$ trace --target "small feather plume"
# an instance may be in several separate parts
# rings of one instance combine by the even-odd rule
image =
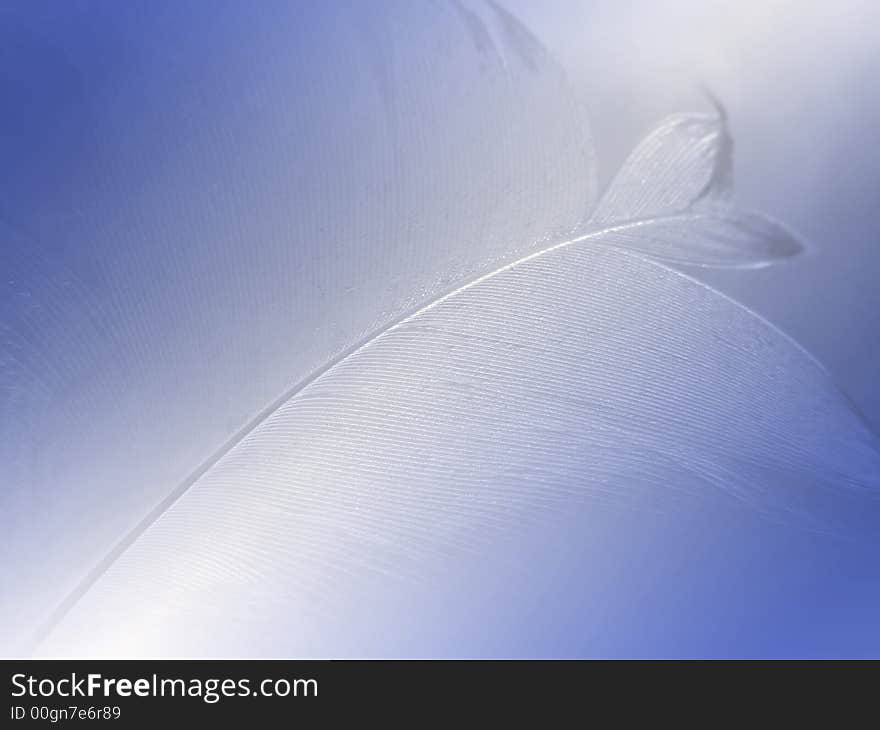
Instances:
[[[760,268],[800,254],[804,248],[798,237],[781,224],[755,212],[738,210],[727,206],[715,207],[703,206],[683,213],[632,221],[611,227],[585,237],[593,242],[619,246],[655,259],[672,263],[725,268]]]
[[[726,116],[720,108],[717,115],[693,114],[676,115],[664,121],[639,144],[624,163],[600,201],[592,217],[594,223],[605,224],[636,218],[648,218],[681,212],[706,197],[725,197],[730,194],[732,185],[732,141],[726,125]]]
[[[732,190],[732,142],[723,108],[716,102],[716,115],[682,114],[666,119],[636,147],[601,198],[590,220],[594,228],[618,227],[613,238],[617,243],[651,257],[679,264],[732,268],[755,268],[769,265],[802,252],[804,247],[801,241],[785,227],[755,212],[738,210],[730,201]]]

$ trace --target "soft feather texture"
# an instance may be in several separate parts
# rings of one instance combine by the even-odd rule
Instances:
[[[387,647],[403,654],[445,651],[429,637],[438,617],[433,609],[408,618],[410,634],[403,640],[392,614],[366,610],[380,596],[398,606],[422,605],[428,595],[445,604],[468,605],[468,593],[446,596],[463,564],[493,573],[482,549],[507,532],[510,553],[524,561],[528,552],[513,538],[542,513],[563,513],[587,502],[580,529],[595,533],[608,518],[609,506],[651,512],[684,508],[707,520],[721,498],[731,514],[739,503],[784,525],[826,530],[876,525],[880,453],[874,438],[835,390],[826,373],[795,345],[740,306],[657,264],[582,241],[533,256],[455,292],[384,332],[287,400],[232,449],[114,561],[47,644],[46,651],[91,653],[343,655],[364,651],[365,637],[378,632]],[[597,601],[642,577],[624,558],[640,534],[626,532],[604,542],[617,567],[586,586]]]
[[[0,598],[5,626],[16,635],[62,596],[138,520],[275,399],[368,336],[430,299],[516,255],[570,235],[595,197],[590,138],[559,70],[530,35],[501,9],[470,2],[427,6],[388,1],[366,7],[361,3],[283,3],[255,14],[236,3],[218,5],[207,14],[184,2],[118,13],[113,4],[90,6],[84,21],[126,47],[115,74],[105,79],[79,65],[78,36],[61,29],[42,43],[59,45],[65,76],[81,76],[83,115],[91,118],[90,138],[69,137],[88,161],[71,172],[65,195],[40,190],[29,207],[22,201],[2,243],[4,281],[2,390],[13,395],[3,400],[4,498],[0,536],[7,579],[21,588]],[[4,69],[27,89],[30,55]],[[5,144],[39,148],[43,140],[24,137],[23,125]],[[32,102],[25,96],[8,100],[14,118]],[[15,33],[12,10],[5,33]]]
[[[4,243],[5,287],[2,366],[4,459],[12,475],[2,536],[8,576],[20,589],[3,599],[4,625],[17,635],[33,627],[57,601],[44,650],[112,653],[337,652],[355,651],[365,635],[345,621],[346,606],[411,599],[409,584],[375,580],[376,574],[454,577],[461,558],[491,569],[479,556],[520,519],[545,502],[565,507],[588,498],[656,507],[675,495],[730,494],[783,521],[822,529],[851,517],[843,507],[825,514],[813,504],[863,498],[877,464],[873,439],[818,366],[774,329],[697,283],[618,249],[669,261],[748,267],[778,261],[801,249],[783,227],[727,205],[730,145],[723,115],[688,115],[668,121],[636,149],[596,208],[590,137],[559,70],[526,30],[501,9],[472,2],[420,6],[392,1],[365,9],[361,4],[281,5],[273,15],[223,5],[205,31],[172,5],[121,30],[132,48],[121,78],[89,101],[98,141],[69,198],[40,201]]]

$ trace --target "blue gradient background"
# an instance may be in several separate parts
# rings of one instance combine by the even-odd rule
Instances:
[[[345,248],[383,233],[369,212],[384,190],[365,192],[344,180],[326,184],[308,151],[322,139],[338,167],[379,164],[369,148],[347,149],[344,140],[368,114],[342,67],[333,66],[332,17],[310,3],[44,2],[0,2],[0,136],[2,256],[21,290],[68,286],[72,302],[97,315],[85,321],[77,309],[43,316],[4,298],[12,325],[41,331],[32,351],[43,355],[19,371],[4,362],[7,392],[39,399],[61,360],[77,370],[70,401],[32,423],[2,422],[2,490],[4,654],[20,651],[16,635],[33,629],[33,618],[67,593],[82,573],[81,555],[101,555],[175,484],[249,419],[254,403],[268,403],[288,385],[271,364],[288,351],[273,335],[274,319],[253,314],[285,305],[270,299],[244,304],[236,296],[235,267],[209,264],[223,235],[280,242],[251,274],[272,280],[289,262],[283,245],[293,242],[297,267],[321,259],[320,230],[287,228],[331,192],[343,200],[360,197],[363,206],[333,233]],[[871,84],[880,60],[879,11],[867,3],[693,3],[607,3],[512,0],[505,3],[560,61],[593,126],[601,181],[606,182],[633,144],[665,114],[703,104],[696,85],[705,83],[727,104],[736,145],[737,199],[787,222],[813,244],[810,255],[789,264],[752,272],[693,272],[778,325],[824,363],[870,424],[880,424],[880,389],[875,382],[880,349],[880,220],[875,209],[880,189],[880,98]],[[580,505],[549,526],[523,527],[514,550],[502,542],[454,578],[456,588],[426,589],[412,606],[353,606],[349,625],[373,625],[361,612],[385,611],[388,621],[313,649],[349,655],[825,657],[880,656],[880,549],[876,540],[833,539],[763,521],[744,507],[637,515],[604,513],[598,532],[583,529],[596,516]],[[186,309],[189,280],[227,291],[229,331],[205,332]],[[351,275],[343,255],[314,286],[314,310],[319,313],[326,288]],[[270,364],[256,373],[227,343],[236,332]],[[312,322],[307,315],[292,328],[296,351],[320,356],[322,343],[309,343]],[[27,453],[17,434],[24,429],[48,434],[51,455]],[[149,423],[170,425],[143,449],[131,448]],[[142,317],[147,291],[168,291],[164,306]],[[401,25],[431,35],[415,3]],[[34,494],[20,487],[34,469],[51,491]],[[420,69],[412,68],[390,84],[417,87]],[[272,48],[292,48],[289,66],[273,65]],[[76,451],[64,448],[64,433],[77,432],[85,446]],[[386,9],[377,3],[359,8],[367,24]],[[258,170],[265,174],[259,197],[247,180]],[[574,191],[559,207],[574,212],[582,201]],[[235,363],[224,371],[204,364],[228,356]],[[270,95],[295,100],[280,112]],[[95,382],[93,364],[112,361]],[[261,651],[272,654],[272,637],[262,638]],[[303,136],[285,141],[286,128]]]

